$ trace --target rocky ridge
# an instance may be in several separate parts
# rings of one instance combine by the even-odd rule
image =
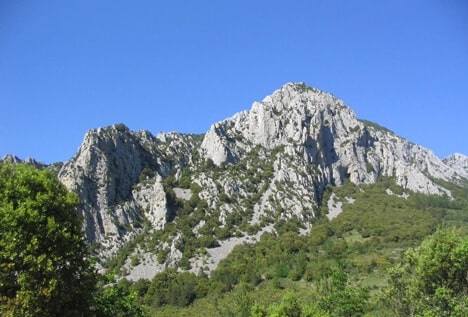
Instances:
[[[467,156],[460,153],[456,153],[444,159],[443,162],[447,165],[455,170],[461,175],[466,178],[468,178],[468,158]]]
[[[445,180],[454,180],[466,176],[466,173],[445,164],[431,151],[399,137],[390,131],[370,122],[357,119],[353,111],[340,100],[329,94],[301,84],[287,84],[260,102],[254,103],[251,110],[240,113],[231,118],[214,125],[207,134],[202,144],[202,152],[217,165],[225,163],[236,163],[242,154],[249,151],[254,146],[260,146],[269,149],[280,146],[286,147],[285,153],[297,158],[300,167],[310,163],[316,165],[324,183],[338,185],[348,178],[356,184],[374,182],[378,176],[395,176],[399,185],[412,190],[432,194],[449,193],[429,180],[429,176]]]
[[[192,140],[193,136],[174,133],[164,134],[155,137],[146,131],[132,132],[125,126],[120,123],[111,127],[92,130],[88,131],[75,157],[65,163],[58,176],[62,183],[69,189],[78,193],[81,203],[80,211],[85,220],[85,233],[89,241],[94,241],[105,244],[110,250],[109,254],[113,254],[120,247],[129,241],[137,232],[128,229],[136,229],[145,218],[155,230],[163,228],[169,210],[167,205],[166,196],[162,183],[162,179],[167,177],[176,166],[188,164],[186,154],[190,152],[197,142]]]
[[[190,135],[175,133],[153,135],[146,131],[132,132],[122,124],[91,130],[86,134],[76,156],[61,166],[57,176],[69,189],[78,193],[82,203],[79,210],[85,220],[84,230],[89,241],[95,243],[103,263],[123,250],[127,250],[122,267],[129,278],[150,277],[167,267],[178,267],[185,270],[210,272],[217,264],[236,244],[256,241],[263,232],[278,230],[282,224],[292,220],[305,232],[310,230],[313,219],[319,216],[324,191],[327,185],[341,186],[346,180],[358,184],[369,184],[384,176],[393,177],[398,184],[409,191],[450,196],[450,191],[435,181],[462,182],[468,178],[468,157],[458,154],[441,161],[432,151],[410,142],[374,123],[357,119],[352,109],[332,95],[300,83],[289,83],[261,101],[253,104],[251,110],[238,113],[232,117],[214,124],[205,135]],[[338,208],[330,218],[340,213]]]

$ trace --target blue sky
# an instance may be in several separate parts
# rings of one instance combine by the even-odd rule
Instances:
[[[252,102],[262,99],[287,82],[302,82],[334,94],[354,110],[359,118],[375,121],[413,142],[431,148],[441,159],[455,152],[468,153],[468,2],[463,0],[349,1],[328,0],[280,1],[271,0],[199,1],[33,0],[14,1],[0,0],[0,156],[11,152],[21,158],[32,157],[46,163],[68,160],[74,155],[88,129],[124,122],[132,130],[148,130],[153,133],[175,131],[189,133],[204,133],[216,122],[251,107]]]

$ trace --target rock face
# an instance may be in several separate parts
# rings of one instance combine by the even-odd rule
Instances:
[[[114,126],[108,129],[102,129],[92,130],[87,133],[81,146],[76,156],[65,164],[59,173],[59,179],[70,189],[78,193],[82,203],[83,215],[86,220],[85,228],[88,239],[93,240],[103,234],[118,234],[118,223],[116,218],[108,211],[110,207],[131,198],[132,186],[138,179],[140,173],[146,163],[145,158],[147,154],[127,128]],[[126,219],[118,219],[124,222]]]
[[[286,147],[286,153],[297,157],[302,165],[313,164],[318,167],[323,182],[339,185],[347,178],[357,184],[374,182],[378,176],[396,176],[398,184],[412,190],[432,194],[448,193],[431,181],[429,176],[446,180],[457,179],[466,175],[453,166],[448,166],[438,159],[432,151],[416,145],[373,123],[357,119],[353,111],[332,95],[301,84],[287,84],[260,102],[254,103],[251,110],[239,113],[229,119],[215,124],[207,134],[202,144],[202,153],[218,166],[225,163],[236,163],[242,155],[254,146],[259,146],[269,149],[281,146]]]
[[[157,256],[159,264],[142,262],[138,264],[138,277],[148,268],[147,277],[154,275],[155,271],[184,261],[202,270],[203,262],[210,263],[209,254],[215,254],[216,241],[226,241],[231,237],[253,237],[260,232],[274,230],[274,224],[291,218],[301,224],[303,230],[310,230],[311,219],[319,215],[324,189],[329,184],[339,186],[347,180],[357,184],[372,183],[382,176],[394,176],[397,183],[408,190],[430,194],[450,195],[450,191],[435,183],[433,179],[458,182],[468,178],[468,157],[459,154],[442,161],[431,151],[404,139],[377,124],[357,119],[353,111],[340,100],[329,94],[302,84],[289,83],[260,102],[255,102],[250,111],[244,111],[213,125],[205,135],[161,134],[156,137],[146,131],[133,132],[121,124],[89,131],[75,157],[62,166],[57,176],[68,188],[78,193],[82,203],[79,209],[85,220],[84,227],[88,240],[98,243],[103,258],[111,257],[122,247],[139,235],[147,247],[139,246],[133,255],[149,261]],[[184,245],[211,247],[214,251],[207,254],[183,253]],[[126,264],[131,276],[131,266]]]
[[[46,167],[46,165],[42,163],[38,162],[33,158],[29,157],[23,160],[14,155],[10,154],[8,154],[1,158],[0,161],[1,162],[12,164],[19,164],[19,163],[36,166],[38,168],[42,168]]]
[[[458,153],[456,153],[444,159],[443,162],[450,167],[454,169],[461,175],[466,178],[468,178],[468,156]]]
[[[85,220],[84,230],[89,241],[106,242],[114,249],[126,242],[125,235],[135,224],[147,219],[154,228],[163,228],[168,210],[166,203],[166,195],[162,183],[162,177],[167,177],[176,164],[182,164],[184,160],[182,152],[191,152],[183,140],[191,138],[172,134],[158,138],[145,131],[133,133],[123,125],[119,124],[111,127],[91,130],[85,135],[84,140],[75,157],[65,163],[58,174],[59,179],[69,189],[78,193],[81,203],[80,211]],[[180,162],[174,161],[172,155],[168,161],[166,153],[181,153]]]

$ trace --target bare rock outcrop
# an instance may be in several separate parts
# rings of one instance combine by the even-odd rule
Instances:
[[[444,159],[443,162],[450,167],[456,170],[458,174],[465,178],[468,178],[468,156],[464,155],[460,153],[456,153]]]
[[[174,168],[179,168],[188,161],[186,154],[191,152],[190,142],[186,142],[185,138],[175,133],[160,135],[158,139],[146,131],[133,132],[121,123],[110,127],[91,130],[86,133],[83,142],[74,158],[65,163],[58,174],[59,179],[68,188],[76,192],[81,200],[80,211],[85,220],[84,228],[88,240],[102,242],[105,237],[118,237],[112,240],[120,241],[134,222],[140,223],[145,217],[154,228],[162,228],[166,220],[167,209],[165,192],[162,183],[162,177],[167,177]],[[173,159],[176,152],[178,156],[178,160]]]
[[[203,155],[213,161],[216,165],[235,164],[243,154],[256,146],[271,149],[281,146],[286,147],[288,153],[301,159],[301,165],[313,164],[319,169],[321,181],[325,184],[330,183],[338,186],[347,178],[357,184],[374,182],[380,176],[395,176],[399,185],[412,190],[432,194],[448,194],[448,191],[431,181],[431,177],[447,180],[452,180],[461,176],[456,170],[442,161],[431,151],[408,141],[388,130],[365,120],[358,120],[353,111],[340,100],[329,94],[302,84],[289,83],[260,102],[255,102],[250,111],[241,112],[228,119],[215,124],[206,135],[201,147]]]
[[[145,160],[138,142],[125,126],[116,125],[109,128],[102,128],[88,131],[76,156],[65,164],[57,176],[66,187],[78,193],[82,203],[82,210],[85,221],[85,230],[88,240],[95,240],[104,235],[111,234],[118,234],[119,224],[116,220],[116,216],[109,208],[129,199],[133,184],[137,182],[139,176],[145,165]]]
[[[204,135],[193,135],[174,133],[160,133],[156,137],[147,131],[132,132],[122,124],[88,131],[75,157],[61,166],[58,177],[70,189],[77,193],[81,201],[80,212],[85,220],[84,229],[88,240],[99,244],[102,258],[109,258],[139,235],[145,242],[132,257],[142,257],[134,278],[144,276],[150,278],[165,267],[176,267],[181,260],[188,266],[210,269],[225,255],[208,258],[216,250],[225,250],[226,240],[233,244],[248,240],[261,232],[272,231],[276,222],[293,219],[299,223],[304,233],[311,229],[312,219],[319,215],[325,188],[329,184],[339,186],[348,181],[358,184],[372,184],[382,176],[394,177],[397,183],[406,189],[427,194],[452,195],[436,179],[458,183],[468,178],[468,158],[460,153],[441,161],[432,151],[402,138],[389,130],[369,121],[357,119],[351,108],[332,95],[300,83],[289,83],[253,105],[249,111],[244,111],[217,123]],[[212,252],[206,252],[201,256],[196,254],[195,246],[209,247]],[[184,252],[184,245],[192,243],[190,260]],[[130,261],[126,262],[127,269],[132,272]],[[338,207],[333,217],[340,212]]]

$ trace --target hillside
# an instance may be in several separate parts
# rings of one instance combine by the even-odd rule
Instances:
[[[59,172],[59,179],[70,189],[78,193],[82,202],[80,210],[85,220],[85,230],[88,240],[96,244],[101,260],[111,259],[124,246],[132,245],[128,255],[134,258],[133,263],[139,263],[134,269],[128,260],[126,270],[130,278],[150,277],[167,267],[182,267],[207,273],[238,243],[258,238],[263,232],[270,232],[278,222],[292,219],[298,222],[304,232],[310,230],[312,222],[320,215],[324,191],[327,185],[339,186],[348,180],[357,185],[374,183],[382,176],[394,177],[396,183],[405,189],[426,194],[451,195],[451,191],[433,180],[459,182],[467,176],[465,160],[441,161],[433,152],[404,139],[374,123],[357,119],[352,109],[332,95],[304,85],[291,83],[284,86],[260,102],[255,102],[250,111],[244,111],[213,125],[205,135],[191,135],[170,133],[154,136],[148,131],[133,132],[121,124],[89,131],[75,157],[63,165]]]
[[[313,222],[322,213],[324,205],[330,210],[329,219],[336,217],[341,211],[341,203],[333,205],[333,196],[325,205],[323,201],[327,186],[340,186],[348,181],[356,185],[375,183],[380,177],[392,177],[399,186],[408,191],[452,197],[452,192],[439,181],[461,183],[468,177],[468,158],[459,153],[442,161],[431,151],[404,139],[377,124],[357,118],[351,108],[332,95],[303,84],[288,83],[260,102],[254,102],[251,109],[217,123],[204,135],[190,135],[173,132],[154,136],[148,131],[132,132],[123,124],[88,131],[76,155],[67,162],[51,166],[58,174],[60,181],[79,195],[82,204],[79,210],[84,219],[84,228],[88,241],[93,243],[102,264],[116,256],[124,248],[127,255],[119,261],[131,279],[149,278],[168,267],[181,267],[197,272],[201,270],[208,274],[238,244],[248,241],[257,241],[262,233],[275,231],[278,223],[293,220],[299,224],[302,232],[309,232]],[[3,161],[19,161],[13,156],[6,156]],[[32,158],[25,163],[39,165]]]
[[[431,150],[415,144],[372,122],[356,118],[352,109],[332,95],[300,83],[288,83],[250,108],[214,124],[206,134],[159,133],[156,137],[147,131],[130,131],[123,123],[88,131],[76,155],[67,162],[46,166],[31,159],[23,161],[11,155],[3,157],[4,162],[29,164],[53,170],[64,185],[78,194],[81,203],[78,210],[83,219],[83,230],[97,260],[100,271],[109,273],[121,280],[121,287],[138,291],[137,301],[150,309],[154,315],[204,315],[199,311],[210,307],[213,315],[248,315],[254,301],[267,306],[279,301],[290,290],[294,290],[296,300],[321,302],[328,291],[320,287],[332,272],[340,272],[341,285],[359,290],[358,302],[369,306],[358,308],[379,316],[389,314],[388,310],[379,311],[378,295],[388,284],[388,269],[403,259],[405,248],[415,247],[441,226],[454,226],[462,236],[468,232],[468,157],[457,153],[441,161]],[[248,309],[241,314],[235,309]]]

